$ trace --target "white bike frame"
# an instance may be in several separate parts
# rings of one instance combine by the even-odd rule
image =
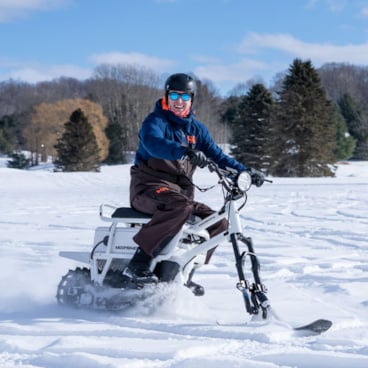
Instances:
[[[232,243],[239,281],[236,286],[242,293],[247,311],[251,314],[257,314],[262,309],[263,318],[267,317],[268,300],[265,294],[267,290],[261,281],[259,274],[259,263],[254,251],[251,239],[244,237],[237,201],[246,198],[246,191],[249,187],[244,192],[240,190],[234,178],[230,179],[225,175],[233,175],[231,171],[221,170],[212,162],[212,171],[216,171],[226,192],[224,206],[218,211],[203,219],[196,218],[194,222],[186,222],[179,232],[151,262],[151,270],[165,263],[177,269],[170,281],[179,276],[185,281],[191,277],[191,271],[203,265],[207,251],[226,242]],[[138,247],[132,239],[143,225],[150,221],[151,217],[140,213],[129,208],[121,208],[108,204],[101,204],[100,209],[100,220],[111,223],[109,227],[100,227],[96,229],[94,245],[92,252],[60,252],[61,256],[85,263],[89,263],[91,267],[91,279],[95,284],[103,286],[105,278],[110,269],[116,268],[116,263],[122,269],[127,265]],[[224,219],[229,223],[226,230],[210,239],[206,229]],[[243,265],[248,254],[250,259],[254,281],[250,282],[244,276]],[[247,246],[247,250],[240,253],[239,246],[240,241]]]

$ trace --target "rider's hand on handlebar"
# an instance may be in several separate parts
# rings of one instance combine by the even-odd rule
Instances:
[[[208,164],[208,162],[206,155],[203,152],[189,149],[186,152],[187,157],[188,155],[189,161],[192,165],[200,166],[198,167],[203,168]]]
[[[265,180],[265,176],[262,172],[252,168],[248,168],[247,170],[250,175],[251,175],[252,183],[254,185],[257,187],[258,187],[262,186]]]

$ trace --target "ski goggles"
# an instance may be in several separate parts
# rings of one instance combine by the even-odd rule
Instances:
[[[179,96],[182,100],[182,101],[186,102],[190,100],[192,96],[191,94],[187,93],[169,92],[168,94],[169,98],[173,101],[175,101],[179,99]]]

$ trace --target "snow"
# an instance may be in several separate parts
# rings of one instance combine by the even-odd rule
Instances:
[[[204,297],[196,297],[183,287],[176,285],[134,309],[123,313],[92,312],[58,306],[55,297],[57,286],[63,274],[79,265],[73,261],[59,257],[59,251],[85,251],[91,248],[96,227],[102,225],[97,212],[101,203],[128,205],[129,165],[103,166],[101,173],[54,173],[49,166],[27,171],[6,168],[6,158],[0,160],[0,186],[2,194],[0,204],[0,367],[37,367],[140,368],[243,367],[252,368],[301,367],[364,368],[368,366],[368,245],[367,241],[368,229],[368,162],[339,163],[336,178],[273,178],[273,184],[266,184],[260,188],[251,188],[247,206],[241,211],[245,234],[252,237],[261,265],[261,276],[269,290],[268,295],[273,309],[284,322],[253,322],[245,311],[241,295],[235,286],[237,280],[231,246],[219,246],[211,264],[197,271],[195,280],[206,288]],[[286,326],[306,323],[318,318],[333,320],[333,327],[321,336],[297,337]],[[197,198],[217,209],[222,204],[220,188],[197,194]],[[195,182],[203,186],[216,183],[215,177],[204,168],[196,173]],[[158,306],[154,302],[165,297],[165,302]]]

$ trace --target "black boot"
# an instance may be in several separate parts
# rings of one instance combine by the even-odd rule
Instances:
[[[192,278],[196,268],[193,268],[190,273],[187,282],[183,285],[189,288],[195,296],[203,296],[205,293],[205,291],[204,287],[192,281]]]
[[[205,290],[204,287],[192,281],[190,281],[186,283],[185,286],[189,288],[195,296],[203,296],[205,294]]]
[[[150,270],[150,266],[152,257],[148,255],[141,249],[138,247],[135,253],[129,263],[125,268],[122,273],[123,277],[130,279],[134,283],[157,283],[158,279],[156,275]]]

